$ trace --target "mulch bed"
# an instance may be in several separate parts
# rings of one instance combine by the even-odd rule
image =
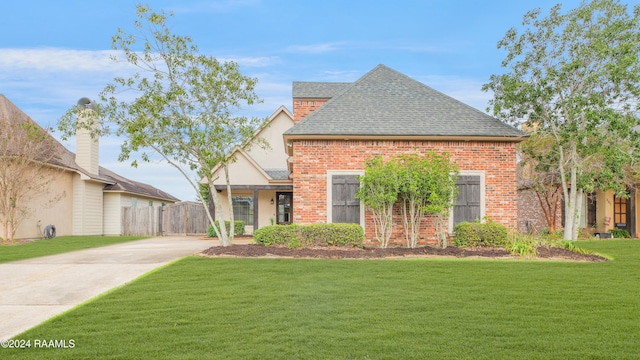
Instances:
[[[370,259],[393,258],[424,257],[452,257],[459,258],[472,257],[502,259],[520,259],[501,248],[482,247],[472,248],[459,248],[452,246],[443,249],[429,246],[412,249],[395,247],[385,249],[377,248],[343,248],[309,247],[292,249],[282,246],[266,246],[257,244],[243,245],[236,244],[228,247],[217,246],[204,250],[200,255],[208,257],[250,257],[305,258],[350,259]],[[547,259],[596,262],[608,260],[598,255],[592,255],[580,254],[556,247],[539,247],[536,259]]]

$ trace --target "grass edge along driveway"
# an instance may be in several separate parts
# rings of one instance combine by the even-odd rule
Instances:
[[[104,246],[125,242],[140,240],[150,238],[142,236],[63,236],[50,239],[41,239],[30,242],[6,245],[0,245],[0,263],[22,260],[44,256],[53,255],[79,250]]]
[[[0,349],[1,358],[49,359],[62,358],[254,358],[391,359],[395,358],[476,359],[512,358],[537,359],[634,358],[640,351],[640,240],[605,240],[578,243],[583,247],[612,256],[616,260],[600,263],[458,259],[363,260],[249,259],[187,257],[159,269],[16,337],[16,339],[75,340],[73,349]]]

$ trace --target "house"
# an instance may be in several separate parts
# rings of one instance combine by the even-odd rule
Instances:
[[[282,134],[294,125],[293,115],[282,105],[272,114],[255,134],[243,146],[234,148],[231,154],[233,160],[228,166],[232,195],[232,204],[234,212],[234,219],[245,221],[245,233],[250,234],[258,227],[273,224],[288,224],[292,222],[292,183],[287,165],[288,156],[285,151],[282,138]],[[224,219],[228,218],[228,207],[226,182],[223,168],[219,166],[213,172],[214,185],[222,203]],[[268,144],[265,148],[261,143]]]
[[[449,220],[449,232],[457,222],[488,218],[515,230],[517,223],[516,144],[527,137],[524,133],[494,118],[383,65],[379,65],[353,83],[293,83],[293,108],[295,125],[283,134],[288,155],[293,187],[293,222],[300,224],[343,222],[356,222],[364,226],[367,240],[374,239],[373,220],[354,196],[358,186],[357,175],[364,175],[364,163],[368,157],[379,155],[386,159],[404,153],[423,153],[427,151],[448,152],[459,168],[458,197]],[[435,241],[435,228],[433,222],[425,221],[422,242]],[[402,222],[398,217],[394,225],[392,242],[402,243],[404,238]]]
[[[293,116],[281,107],[268,121],[273,125],[263,128],[257,135],[270,139],[271,151],[258,150],[249,143],[234,153],[237,160],[229,166],[233,195],[244,194],[246,204],[251,200],[253,207],[253,229],[272,223],[288,223],[307,224],[341,222],[354,222],[363,225],[368,242],[374,239],[373,219],[354,196],[359,186],[357,176],[364,174],[365,159],[380,154],[386,159],[404,153],[423,153],[427,151],[448,152],[459,167],[458,198],[449,221],[449,231],[460,221],[488,218],[512,228],[517,227],[516,144],[527,137],[524,133],[496,119],[383,65],[379,65],[355,82],[293,82]],[[422,242],[435,241],[435,230],[432,222],[425,221]],[[403,225],[397,216],[392,242],[404,243]],[[218,171],[217,189],[222,192],[224,183]],[[272,122],[278,115],[283,118],[277,126]],[[238,198],[238,209],[251,207],[240,203]],[[272,158],[275,163],[267,164],[265,158]],[[285,148],[286,154],[278,153]]]
[[[617,197],[612,190],[597,190],[592,193],[583,194],[579,211],[579,226],[586,236],[607,233],[614,228],[627,231],[631,237],[638,238],[638,232],[637,225],[640,220],[640,215],[636,210],[640,198],[636,187],[629,187],[627,191],[630,197],[626,198]],[[538,234],[548,229],[547,216],[555,223],[556,230],[562,230],[564,223],[564,205],[562,201],[563,196],[560,188],[558,188],[557,201],[548,201],[549,196],[542,194],[537,194],[535,189],[527,184],[522,179],[518,179],[518,230],[523,233],[529,233]]]
[[[55,171],[55,177],[49,187],[50,191],[32,199],[27,206],[32,210],[29,216],[24,219],[17,231],[16,238],[37,238],[42,236],[42,231],[47,224],[55,225],[57,235],[121,235],[121,207],[126,206],[160,206],[180,201],[177,198],[150,185],[128,179],[100,166],[98,162],[99,148],[98,140],[93,138],[86,132],[78,131],[76,138],[76,155],[54,140],[56,157],[49,160],[51,171]],[[7,99],[4,95],[0,94],[0,115],[9,119],[17,124],[24,122],[36,123]]]

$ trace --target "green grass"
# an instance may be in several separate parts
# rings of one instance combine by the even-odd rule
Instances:
[[[110,237],[104,236],[64,236],[48,239],[38,240],[31,242],[13,245],[0,245],[0,263],[1,263],[63,253],[84,249],[98,247],[120,243],[148,238],[149,237],[131,236],[114,236]]]
[[[68,358],[87,359],[161,358],[176,359],[210,358],[215,359],[597,359],[637,358],[640,351],[640,241],[609,240],[578,243],[583,247],[612,256],[615,260],[602,263],[578,263],[554,261],[534,261],[449,259],[372,260],[229,259],[188,257],[162,268],[20,335],[16,339],[74,339],[74,349],[0,349],[1,358],[44,359]]]

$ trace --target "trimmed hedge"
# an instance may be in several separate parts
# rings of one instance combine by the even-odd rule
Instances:
[[[508,230],[505,226],[489,220],[485,223],[475,222],[462,222],[456,225],[454,229],[454,239],[455,245],[459,247],[478,246],[496,246],[500,247],[505,246],[508,242]]]
[[[340,246],[363,247],[364,241],[364,230],[360,225],[356,224],[332,223],[328,224],[298,225],[297,224],[283,225],[273,225],[263,227],[254,231],[254,239],[256,243],[266,245],[285,245],[290,248],[294,248],[306,246]]]
[[[234,223],[234,235],[242,235],[244,234],[245,226],[245,222],[241,220],[235,220]],[[209,225],[207,232],[208,237],[217,237],[216,233],[212,225]],[[230,225],[230,221],[225,221],[225,227],[227,231],[227,233],[229,233]],[[218,222],[216,220],[216,226],[218,226]]]

